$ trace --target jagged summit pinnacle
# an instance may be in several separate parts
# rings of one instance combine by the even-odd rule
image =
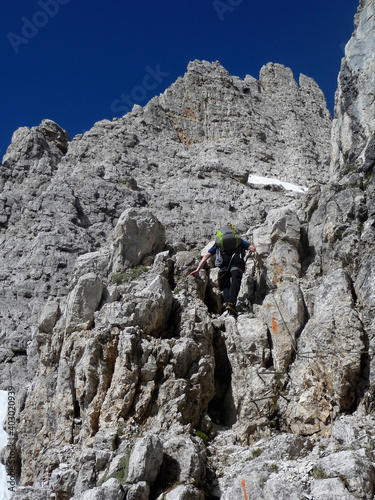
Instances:
[[[362,33],[372,33],[370,16],[375,2],[365,0],[358,11],[357,29],[340,72],[333,140],[334,162],[340,175],[330,180],[331,119],[321,90],[312,79],[301,74],[298,85],[290,69],[270,62],[260,70],[259,78],[231,76],[218,62],[192,61],[186,74],[144,107],[137,106],[122,118],[97,122],[90,131],[70,141],[62,129],[48,119],[36,127],[17,130],[0,169],[0,289],[2,388],[13,385],[17,393],[17,500],[30,498],[180,500],[264,498],[373,498],[375,480],[371,447],[374,437],[373,394],[375,284],[372,128],[362,103],[371,98],[365,82],[373,79],[371,63],[362,76],[353,71],[363,46]],[[207,266],[196,279],[190,275],[218,224],[230,222],[257,247],[256,260],[249,260],[238,298],[239,318],[223,317],[217,269]],[[9,469],[15,462],[8,449],[3,454]]]

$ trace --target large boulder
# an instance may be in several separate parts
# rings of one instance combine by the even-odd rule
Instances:
[[[354,308],[351,280],[343,269],[338,269],[325,277],[316,294],[313,317],[309,320],[298,340],[297,358],[291,368],[288,398],[289,402],[280,399],[280,404],[285,412],[287,423],[295,434],[329,433],[332,422],[340,411],[350,410],[356,402],[361,374],[361,352],[365,348],[363,340],[363,326]]]
[[[66,327],[69,332],[73,331],[76,329],[83,328],[87,329],[91,327],[94,318],[94,314],[101,300],[103,289],[103,282],[93,273],[89,273],[82,276],[73,290],[70,294],[68,298],[66,317]]]
[[[128,267],[133,267],[139,264],[144,256],[151,254],[155,254],[163,250],[165,242],[165,231],[163,226],[149,210],[145,209],[135,209],[129,208],[121,216],[114,230],[114,256],[115,270],[121,270]]]
[[[130,483],[136,483],[144,481],[151,485],[153,484],[157,476],[163,460],[163,445],[161,439],[154,435],[150,435],[138,440],[135,445],[130,456],[129,465],[129,470],[127,480]]]
[[[305,322],[305,310],[303,296],[298,284],[291,282],[283,282],[266,297],[260,309],[260,315],[268,327],[270,333],[272,354],[273,363],[276,371],[281,371],[286,373],[291,361],[292,357],[296,352],[297,344],[297,337],[304,326]]]

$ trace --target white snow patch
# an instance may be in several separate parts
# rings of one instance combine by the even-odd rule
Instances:
[[[249,175],[247,183],[251,184],[266,185],[281,185],[284,189],[302,193],[306,192],[308,189],[307,187],[294,184],[282,181],[278,179],[271,178],[254,175]]]

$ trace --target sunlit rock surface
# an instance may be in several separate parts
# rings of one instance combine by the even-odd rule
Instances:
[[[373,498],[375,479],[373,444],[374,438],[375,346],[374,197],[373,110],[374,1],[361,0],[352,37],[341,65],[333,125],[321,90],[313,80],[301,74],[298,84],[289,68],[271,62],[262,68],[258,79],[232,77],[218,62],[192,61],[185,74],[161,95],[117,120],[99,122],[88,132],[71,140],[57,124],[45,119],[40,126],[17,130],[0,168],[0,238],[1,388],[11,384],[17,388],[17,460],[19,486],[13,498],[35,500],[52,496],[59,499],[190,500],[327,499]],[[217,269],[207,265],[196,279],[190,276],[218,225],[232,221],[243,237],[257,246],[257,255],[248,261],[238,301],[240,314],[237,320],[222,314]],[[10,466],[9,450],[3,449],[2,460]]]

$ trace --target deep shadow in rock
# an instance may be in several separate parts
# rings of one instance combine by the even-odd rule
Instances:
[[[163,461],[159,473],[153,486],[151,489],[149,500],[155,500],[163,493],[165,493],[172,488],[177,485],[180,479],[181,470],[178,461],[169,455],[164,452]]]
[[[363,400],[365,401],[365,406],[367,407],[367,411],[372,412],[374,411],[375,405],[373,401],[373,393],[370,398],[366,397],[369,393],[369,389],[372,393],[371,386],[370,378],[371,372],[371,359],[369,351],[370,351],[370,342],[367,333],[364,328],[364,332],[362,338],[364,345],[364,350],[361,355],[360,373],[354,378],[353,383],[356,395],[355,403],[351,409],[349,413],[354,413]]]
[[[165,339],[180,338],[182,308],[178,300],[174,299],[172,303],[172,308],[166,327],[162,333],[161,338]]]
[[[316,252],[314,247],[310,245],[306,228],[301,227],[301,253],[300,257],[301,267],[301,276],[305,276],[307,272],[309,267],[315,260],[316,256]]]
[[[258,305],[262,305],[265,298],[269,293],[270,289],[267,276],[267,269],[262,266],[257,270],[257,274],[256,278],[254,282],[253,297],[253,303]]]
[[[212,314],[221,314],[223,311],[223,301],[221,295],[219,298],[212,285],[212,284],[209,283],[206,289],[204,300],[209,312]]]
[[[225,343],[225,339],[221,331],[215,332],[213,345],[215,358],[215,388],[216,392],[214,397],[210,402],[208,408],[208,414],[213,422],[218,425],[227,426],[231,426],[237,421],[236,412],[233,399],[231,383],[232,371],[227,352]]]

